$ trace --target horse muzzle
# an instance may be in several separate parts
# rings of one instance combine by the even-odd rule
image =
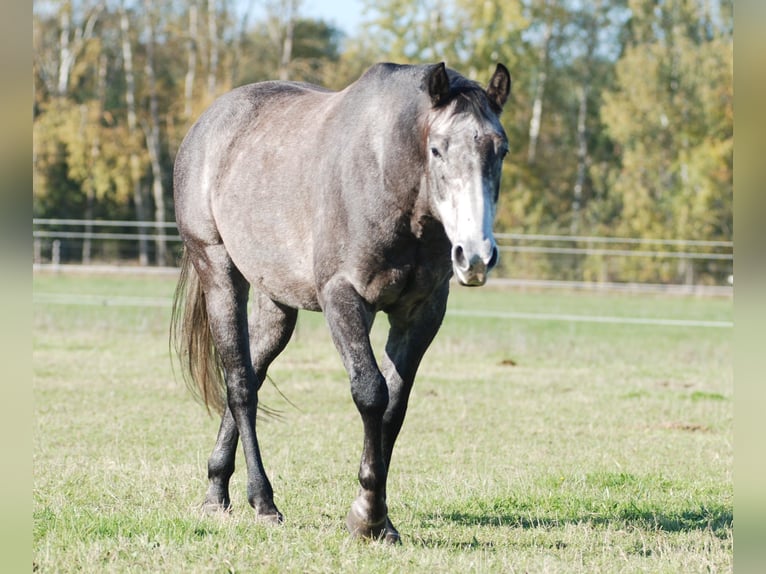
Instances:
[[[481,286],[486,283],[489,271],[497,264],[499,257],[499,251],[494,241],[486,241],[484,244],[485,249],[473,251],[468,251],[463,245],[459,244],[454,245],[452,251],[452,259],[454,272],[460,284],[467,286]]]

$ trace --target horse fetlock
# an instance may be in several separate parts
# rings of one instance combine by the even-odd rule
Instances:
[[[205,505],[222,506],[226,508],[230,506],[229,487],[229,481],[227,476],[225,480],[221,480],[217,478],[210,478],[204,504]]]
[[[367,461],[363,459],[360,465],[358,476],[359,483],[362,488],[362,492],[370,498],[372,504],[377,504],[379,501],[385,503],[385,495],[376,494],[381,492],[385,492],[385,487],[387,476],[387,472],[385,466],[382,461],[376,464]]]

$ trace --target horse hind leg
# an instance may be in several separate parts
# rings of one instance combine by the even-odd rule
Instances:
[[[256,388],[259,389],[266,377],[267,371],[270,365],[288,343],[295,327],[297,316],[297,310],[280,305],[254,290],[252,300],[252,309],[249,319],[249,327],[250,353],[256,377]],[[225,511],[230,509],[229,482],[234,470],[235,457],[239,434],[231,409],[227,406],[223,415],[216,443],[208,462],[208,474],[209,484],[204,507],[209,512]],[[281,520],[281,515],[277,515],[277,520]]]
[[[266,378],[269,366],[284,349],[290,340],[296,325],[298,310],[278,303],[255,289],[252,294],[251,310],[249,319],[250,349],[253,367],[255,371],[259,390]]]
[[[225,512],[231,510],[231,504],[229,492],[229,481],[235,469],[235,458],[239,435],[231,410],[226,405],[222,418],[215,446],[208,460],[208,488],[203,506],[203,510],[208,513]]]
[[[228,481],[234,469],[234,459],[238,437],[241,442],[247,467],[247,489],[248,501],[260,518],[267,522],[282,522],[282,516],[273,502],[273,490],[264,470],[256,434],[255,423],[258,402],[257,393],[261,383],[251,360],[247,311],[249,284],[234,265],[222,244],[207,247],[197,253],[200,259],[200,278],[204,289],[211,334],[224,368],[227,394],[226,406],[216,444],[208,463],[210,483],[205,508],[229,508]]]
[[[296,325],[297,310],[276,303],[258,291],[253,291],[252,310],[249,319],[249,338],[252,366],[256,376],[257,391],[266,379],[268,369],[275,358],[282,352],[289,341]],[[274,505],[272,488],[266,476],[258,454],[258,473],[252,474],[248,466],[248,500],[260,515],[268,521],[279,523],[283,522],[283,517]],[[276,512],[267,514],[262,510],[270,507]],[[257,441],[255,447],[257,452],[258,446]]]

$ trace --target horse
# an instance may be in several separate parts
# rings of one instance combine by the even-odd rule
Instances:
[[[350,391],[363,424],[363,445],[358,475],[360,488],[345,521],[351,536],[397,543],[401,537],[388,516],[386,484],[395,442],[402,426],[416,371],[444,318],[451,277],[467,287],[484,285],[499,256],[493,232],[503,161],[509,142],[499,118],[511,90],[511,77],[505,66],[498,64],[486,88],[440,63],[424,65],[375,64],[345,89],[336,92],[303,82],[269,81],[238,87],[216,99],[189,130],[177,152],[173,176],[176,220],[184,246],[171,323],[171,342],[181,360],[185,380],[199,399],[222,416],[216,442],[208,461],[208,487],[202,507],[209,512],[230,511],[229,481],[234,471],[236,445],[241,441],[247,468],[247,499],[260,521],[277,524],[284,520],[274,501],[273,488],[265,472],[256,432],[258,393],[270,365],[291,339],[299,310],[322,311],[350,381]],[[368,336],[378,311],[387,314],[390,332],[379,364]]]

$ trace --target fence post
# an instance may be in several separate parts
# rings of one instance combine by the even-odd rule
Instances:
[[[690,286],[694,286],[695,280],[694,266],[692,260],[686,260],[686,265],[685,274],[686,284]]]
[[[54,240],[52,244],[52,253],[51,260],[54,270],[58,270],[61,260],[61,240]]]
[[[84,237],[82,249],[82,264],[87,265],[91,264],[91,236],[93,228],[92,223],[89,221],[85,224],[84,229],[86,236]]]

